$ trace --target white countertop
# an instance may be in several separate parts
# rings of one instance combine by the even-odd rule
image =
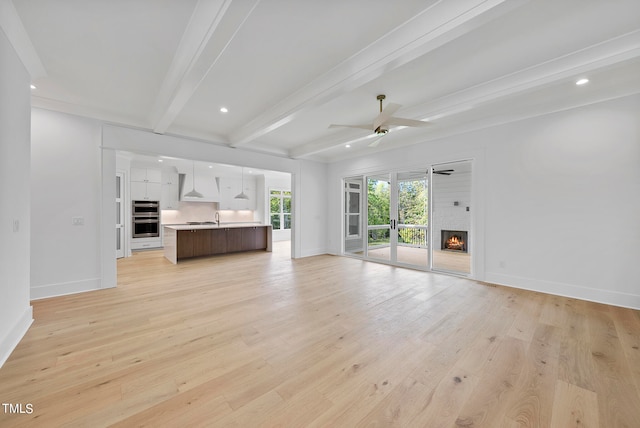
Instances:
[[[192,225],[184,224],[162,225],[166,228],[177,230],[185,230],[208,229],[215,229],[236,228],[259,227],[271,227],[271,224],[253,223],[222,223],[218,226],[217,224],[198,224]]]

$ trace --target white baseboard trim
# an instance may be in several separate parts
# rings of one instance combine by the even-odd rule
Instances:
[[[22,339],[28,330],[33,321],[33,316],[32,307],[29,306],[14,326],[2,340],[0,343],[0,367],[2,367],[18,344]]]
[[[314,256],[327,254],[327,249],[325,248],[315,248],[317,249],[312,249],[302,250],[301,253],[301,258]]]
[[[486,272],[484,282],[510,287],[523,289],[555,295],[599,303],[640,310],[640,295],[601,289],[597,289],[577,286],[570,284],[526,278],[496,273]]]
[[[36,300],[53,297],[98,290],[101,289],[101,278],[92,278],[83,280],[63,283],[42,285],[43,286],[31,286],[31,300]]]

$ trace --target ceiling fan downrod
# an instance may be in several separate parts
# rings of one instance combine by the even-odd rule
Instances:
[[[379,99],[380,105],[380,112],[384,111],[383,110],[383,100],[387,97],[383,94],[381,94],[376,97],[378,101]]]

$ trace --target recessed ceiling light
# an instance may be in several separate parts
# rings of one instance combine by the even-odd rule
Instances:
[[[32,90],[37,89],[37,87],[35,85],[31,84],[30,87]]]
[[[590,80],[586,78],[582,78],[576,81],[576,85],[583,85],[588,83],[589,81]]]
[[[164,161],[161,159],[160,159],[157,161],[161,163]]]
[[[214,167],[211,165],[210,165],[207,167],[211,169]]]
[[[229,110],[225,107],[221,107],[220,110],[220,112],[225,113],[229,112],[227,111]]]

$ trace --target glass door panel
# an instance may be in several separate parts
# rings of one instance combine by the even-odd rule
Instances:
[[[344,252],[360,256],[364,256],[363,212],[364,210],[363,202],[364,198],[363,191],[363,177],[351,177],[345,179],[343,188],[344,198]]]
[[[471,274],[471,248],[470,244],[471,232],[471,200],[472,164],[470,160],[445,164],[434,165],[432,169],[431,217],[432,237],[432,269],[449,272],[467,274]]]
[[[367,177],[367,255],[369,258],[388,261],[392,260],[394,256],[391,251],[396,249],[392,246],[391,223],[391,183],[389,174],[382,174],[380,175]]]
[[[121,173],[116,173],[116,258],[124,258],[124,235],[125,231],[124,226],[124,175]]]
[[[423,268],[429,268],[428,227],[428,195],[429,191],[428,182],[428,168],[421,171],[410,171],[397,174],[397,221],[397,262]]]

